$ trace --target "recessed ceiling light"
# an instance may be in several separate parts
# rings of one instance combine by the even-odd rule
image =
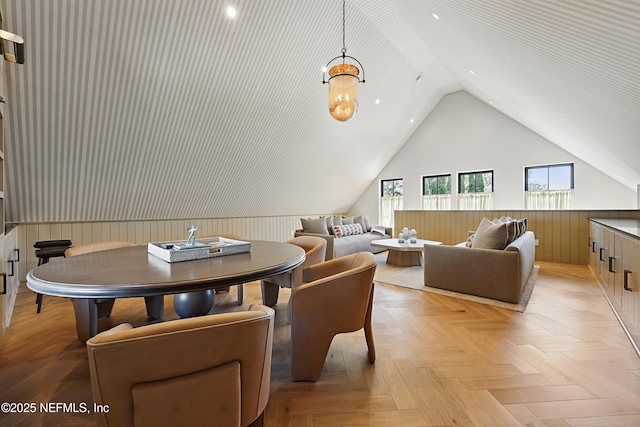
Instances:
[[[380,99],[376,99],[375,102],[375,104],[380,104]]]
[[[226,15],[230,18],[235,18],[237,14],[237,10],[233,7],[232,6],[228,6],[226,10]]]
[[[434,19],[439,20],[439,16],[437,14],[433,13],[432,16]]]
[[[410,119],[410,123],[414,123],[414,119]]]
[[[422,77],[422,75],[418,75],[416,79],[416,81],[420,81]]]
[[[474,74],[476,73],[472,70],[469,70],[469,73],[473,75]]]

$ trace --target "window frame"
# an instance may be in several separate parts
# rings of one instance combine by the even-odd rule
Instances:
[[[424,175],[422,177],[422,196],[437,195],[451,195],[452,193],[451,189],[452,187],[451,182],[452,178],[452,174],[450,173],[448,174]],[[437,179],[443,177],[448,177],[450,182],[449,183],[449,193],[447,193],[425,194],[426,185],[425,180],[429,178],[435,178]]]
[[[549,169],[556,167],[563,167],[570,166],[571,173],[570,180],[570,188],[558,189],[561,190],[574,190],[575,180],[575,164],[572,162],[568,163],[559,163],[547,165],[531,166],[526,166],[524,169],[524,191],[527,192],[529,191],[528,186],[529,188],[528,172],[532,169],[547,169],[547,187],[549,186]],[[530,190],[533,191],[556,191],[554,190],[550,190],[547,188],[547,190]]]
[[[401,196],[404,197],[404,179],[402,178],[392,178],[388,179],[381,179],[380,182],[380,191],[379,196],[380,198],[387,197],[391,197],[389,196],[385,196],[384,193],[384,183],[387,182],[401,181],[402,183],[402,192]],[[397,196],[390,196],[393,197],[399,197]]]
[[[458,180],[457,185],[458,190],[458,194],[472,194],[495,193],[495,178],[493,169],[489,169],[485,170],[482,170],[466,172],[458,172],[457,176]],[[483,174],[485,173],[491,173],[491,191],[489,192],[485,191],[481,192],[476,191],[472,192],[462,192],[462,175],[472,175]]]

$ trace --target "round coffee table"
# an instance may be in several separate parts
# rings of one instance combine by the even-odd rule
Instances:
[[[375,240],[371,242],[371,246],[381,247],[389,250],[387,258],[387,264],[405,267],[410,266],[422,266],[422,250],[426,244],[435,245],[442,245],[442,242],[427,240],[417,239],[415,243],[400,243],[396,237],[391,239],[385,239]]]

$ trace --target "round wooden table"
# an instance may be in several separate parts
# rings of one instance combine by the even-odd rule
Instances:
[[[78,338],[83,342],[97,333],[97,322],[92,322],[95,300],[107,298],[145,297],[149,317],[161,318],[163,311],[163,295],[206,290],[259,280],[291,270],[300,265],[305,259],[305,251],[298,246],[287,243],[264,241],[251,241],[251,252],[176,263],[168,263],[148,253],[146,245],[95,252],[62,259],[38,266],[27,274],[27,287],[35,292],[48,295],[73,298]]]

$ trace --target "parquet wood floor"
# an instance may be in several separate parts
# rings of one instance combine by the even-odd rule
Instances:
[[[551,427],[640,426],[640,362],[587,267],[543,263],[528,309],[521,313],[395,286],[376,286],[374,305],[374,334],[378,351],[375,365],[367,362],[363,332],[339,335],[332,344],[320,382],[296,383],[289,381],[289,329],[286,319],[287,290],[282,290],[276,320],[270,401],[265,414],[265,426],[544,426]],[[64,299],[45,296],[43,310],[36,315],[35,296],[23,285],[19,294],[11,326],[0,338],[0,402],[71,403],[92,402],[85,347],[76,340],[72,304]],[[95,426],[92,414],[38,411],[34,414],[0,414],[0,426]],[[101,321],[101,330],[128,320],[135,325],[146,323],[143,299],[116,300],[113,317]],[[216,296],[214,311],[237,310],[260,301],[259,283],[246,284],[244,307],[235,306],[235,289]],[[165,298],[166,319],[176,318],[170,297]]]

